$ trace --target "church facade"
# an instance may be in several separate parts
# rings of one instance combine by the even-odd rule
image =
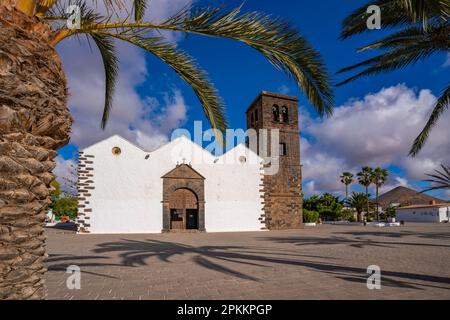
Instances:
[[[78,183],[78,233],[149,233],[172,232],[221,232],[254,231],[273,229],[293,229],[302,227],[302,201],[299,128],[297,98],[266,92],[262,92],[247,110],[247,128],[256,131],[256,148],[241,144],[220,156],[216,156],[183,135],[153,152],[147,152],[119,136],[113,136],[79,152]],[[262,142],[269,141],[268,153],[261,154]],[[271,150],[279,150],[279,155],[271,164]],[[276,140],[270,139],[275,129],[278,136]],[[265,128],[269,139],[262,139],[263,132]],[[270,145],[270,141],[277,141],[277,145]]]

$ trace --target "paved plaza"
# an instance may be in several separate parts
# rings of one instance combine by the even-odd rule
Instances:
[[[391,228],[322,225],[317,227],[300,230],[234,233],[114,235],[78,235],[68,231],[47,228],[48,270],[46,277],[49,299],[450,299],[450,224],[409,224],[403,227]],[[67,290],[66,281],[70,274],[65,272],[69,265],[78,265],[81,270],[81,290]],[[381,290],[367,290],[368,265],[378,265],[381,269]]]

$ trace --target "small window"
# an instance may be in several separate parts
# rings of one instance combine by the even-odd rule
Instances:
[[[255,116],[255,123],[257,124],[259,120],[258,108],[257,110],[256,108],[254,112]]]
[[[254,127],[255,123],[255,119],[253,111],[251,114],[251,127]]]
[[[280,113],[278,105],[274,105],[272,109],[273,117],[273,121],[278,122],[280,121]]]
[[[281,110],[281,118],[283,123],[288,123],[289,121],[288,108],[285,106],[283,106]]]
[[[280,143],[280,145],[279,152],[280,156],[286,156],[287,154],[287,147],[286,143]]]
[[[118,147],[113,147],[112,150],[112,154],[116,156],[119,156],[121,153],[121,149]]]
[[[183,222],[183,211],[179,209],[171,209],[171,221]]]

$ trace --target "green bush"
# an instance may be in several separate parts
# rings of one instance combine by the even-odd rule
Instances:
[[[339,220],[340,214],[340,210],[338,210],[330,208],[324,208],[319,211],[319,216],[323,219],[321,220],[330,221],[334,221]]]
[[[380,218],[383,218],[381,219],[386,220],[388,218],[395,218],[396,212],[397,214],[397,209],[395,208],[388,208],[380,214]]]
[[[314,223],[319,221],[319,214],[317,211],[313,211],[304,209],[303,212],[303,221],[306,223]]]
[[[53,212],[57,218],[59,220],[61,216],[69,216],[72,220],[76,218],[77,216],[77,198],[61,198],[54,201],[53,200],[52,206]]]
[[[351,209],[343,209],[341,212],[340,216],[341,220],[346,221],[354,222],[356,220],[355,217],[355,212]]]

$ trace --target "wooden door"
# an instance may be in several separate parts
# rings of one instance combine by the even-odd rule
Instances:
[[[174,192],[170,198],[171,225],[171,229],[187,229],[187,213],[189,209],[190,216],[193,211],[197,212],[196,216],[198,216],[198,201],[196,196],[193,192],[188,189],[179,189]],[[198,226],[198,224],[193,224],[190,220],[189,227],[191,228],[196,225]]]

